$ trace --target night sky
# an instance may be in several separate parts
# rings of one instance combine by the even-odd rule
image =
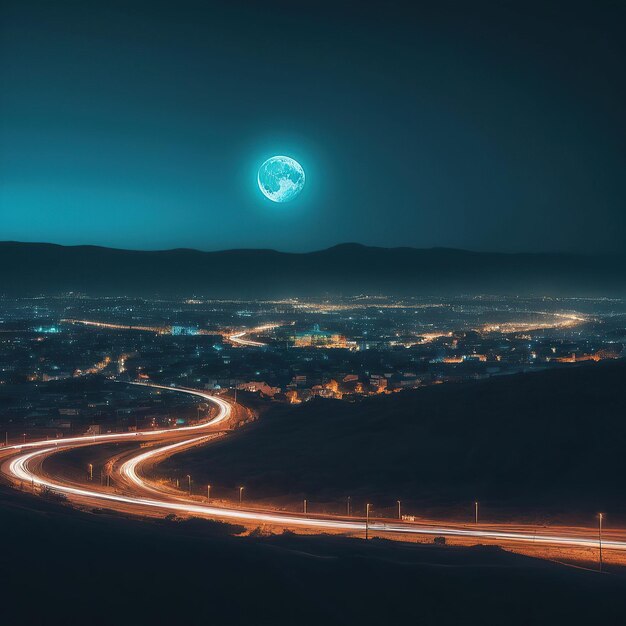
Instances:
[[[626,84],[624,80],[626,2],[406,2],[188,2],[116,2],[4,0],[0,7],[0,239],[147,249],[189,247],[210,250],[247,246],[306,252],[346,241],[385,246],[442,246],[505,251],[622,251],[626,233]],[[278,153],[290,156],[302,163],[308,179],[302,195],[288,204],[274,204],[262,196],[256,184],[256,170],[265,159]]]

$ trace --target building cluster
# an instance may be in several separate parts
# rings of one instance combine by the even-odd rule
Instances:
[[[266,302],[222,302],[194,298],[172,302],[122,298],[90,298],[73,296],[2,301],[0,308],[0,401],[5,410],[0,418],[15,425],[35,419],[43,426],[47,419],[67,423],[122,424],[126,414],[115,398],[123,398],[122,385],[105,393],[108,404],[94,398],[74,406],[67,395],[50,401],[41,391],[94,379],[149,380],[169,385],[246,392],[272,402],[301,403],[317,397],[347,401],[431,385],[621,358],[626,344],[626,303],[620,301],[499,298],[397,299],[373,297],[314,302],[289,300]],[[133,403],[128,409],[149,422],[167,419],[152,406],[140,407]]]

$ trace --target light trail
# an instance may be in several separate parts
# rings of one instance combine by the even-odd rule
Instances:
[[[362,521],[351,521],[328,518],[307,518],[296,514],[280,513],[267,513],[242,509],[234,509],[172,501],[157,500],[148,498],[124,496],[62,485],[36,476],[28,468],[28,463],[35,458],[56,451],[55,447],[28,453],[13,460],[10,464],[10,472],[20,480],[69,494],[89,498],[191,514],[197,514],[214,518],[273,524],[283,526],[301,526],[310,528],[359,532],[365,530],[367,524]],[[597,538],[575,537],[474,529],[464,529],[442,526],[405,525],[370,521],[369,531],[376,532],[465,537],[571,546],[593,548],[597,548]],[[626,550],[626,541],[605,539],[602,546],[609,549]],[[139,484],[144,485],[141,480],[137,479]]]
[[[197,396],[216,404],[220,409],[218,415],[208,422],[190,426],[143,431],[139,431],[88,436],[80,436],[56,440],[55,443],[47,440],[12,445],[0,448],[0,452],[8,450],[19,450],[27,448],[37,448],[44,447],[53,443],[58,447],[66,447],[66,444],[106,443],[110,441],[162,435],[170,435],[201,430],[224,421],[231,415],[231,405],[222,399],[205,392],[197,390],[147,383],[129,382],[128,384],[184,393]]]
[[[263,347],[267,345],[265,343],[249,339],[245,339],[245,336],[256,333],[260,333],[280,326],[280,324],[268,324],[242,331],[229,335],[228,336],[228,340],[232,343],[239,346],[256,347]]]
[[[203,442],[217,434],[213,428],[231,417],[232,407],[229,402],[201,391],[135,382],[140,385],[195,395],[218,405],[218,414],[203,424],[172,429],[71,438],[57,442],[44,441],[12,446],[3,449],[19,452],[8,464],[8,472],[14,479],[91,502],[97,501],[130,506],[139,510],[144,507],[158,511],[166,511],[245,523],[268,524],[283,527],[297,527],[319,530],[359,533],[366,530],[366,521],[327,516],[310,517],[301,514],[206,505],[193,503],[171,495],[144,481],[139,473],[140,467],[159,457],[167,457],[183,449]],[[156,494],[159,498],[112,493],[66,484],[38,475],[29,467],[33,462],[60,451],[80,446],[141,437],[158,437],[165,440],[187,434],[194,436],[136,454],[121,465],[119,473],[134,488]],[[572,534],[556,534],[478,528],[458,527],[437,523],[432,524],[383,522],[371,520],[367,526],[371,532],[401,535],[426,535],[488,540],[503,543],[513,542],[596,549],[598,545],[597,537]],[[607,538],[603,540],[603,548],[626,551],[626,540]],[[22,455],[25,448],[35,448]]]
[[[119,330],[128,330],[146,332],[151,332],[157,334],[166,334],[170,332],[171,327],[161,327],[140,325],[136,325],[112,323],[89,320],[64,318],[59,321],[63,324],[68,324],[88,326],[97,328]]]
[[[146,463],[157,456],[167,456],[175,451],[195,445],[206,439],[212,435],[204,435],[197,437],[154,449],[136,456],[123,463],[120,468],[120,474],[139,488],[157,493],[162,494],[162,491],[149,485],[140,478],[137,473],[138,467]]]

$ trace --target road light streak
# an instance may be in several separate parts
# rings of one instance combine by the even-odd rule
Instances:
[[[157,456],[166,456],[174,452],[201,443],[216,434],[211,432],[146,451],[131,458],[120,466],[120,473],[137,488],[160,495],[160,499],[146,497],[115,494],[66,485],[37,475],[28,467],[32,462],[73,446],[104,443],[141,436],[174,436],[212,427],[228,419],[232,410],[231,405],[222,399],[200,391],[141,383],[135,383],[195,395],[215,403],[219,409],[218,414],[211,420],[203,424],[173,429],[70,438],[52,443],[47,441],[11,446],[3,450],[34,449],[11,460],[8,467],[9,473],[18,480],[68,495],[103,502],[108,502],[205,517],[259,524],[267,523],[284,527],[297,527],[358,533],[363,531],[404,535],[434,535],[491,540],[498,542],[527,542],[558,546],[598,548],[598,537],[555,535],[473,528],[459,528],[443,525],[424,525],[417,523],[394,523],[373,521],[370,517],[364,521],[327,517],[307,517],[295,513],[267,512],[241,508],[218,507],[177,500],[142,480],[138,471],[140,466],[151,461]],[[626,541],[606,539],[602,538],[602,549],[626,550]]]

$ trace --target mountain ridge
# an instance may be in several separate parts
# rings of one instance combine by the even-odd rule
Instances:
[[[65,246],[57,244],[0,241],[0,293],[7,295],[37,295],[73,291],[94,295],[153,295],[225,297],[271,297],[372,294],[394,295],[523,294],[566,296],[621,296],[626,294],[626,255],[610,254],[596,256],[572,253],[512,253],[471,251],[454,248],[375,247],[354,243],[339,244],[323,250],[299,253],[254,248],[204,251],[188,248],[142,251],[89,245]]]

